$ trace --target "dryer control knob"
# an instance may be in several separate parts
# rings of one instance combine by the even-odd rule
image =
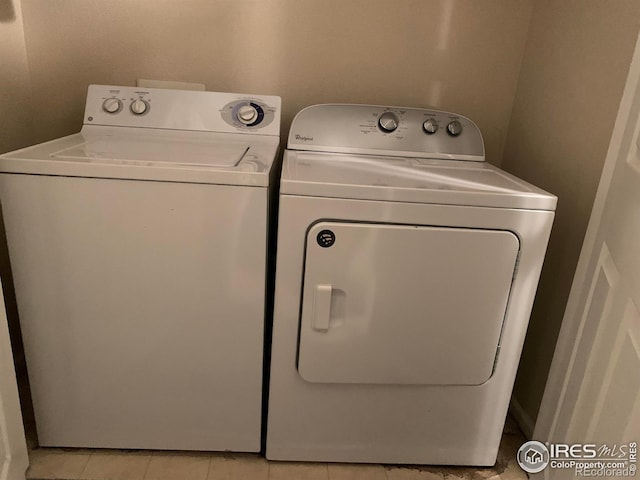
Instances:
[[[249,125],[255,122],[258,116],[258,112],[254,106],[248,104],[241,107],[237,112],[237,117],[238,121],[239,121],[245,125]]]
[[[142,115],[146,113],[149,109],[149,103],[146,101],[140,98],[139,98],[131,102],[130,108],[131,112],[136,115]]]
[[[456,120],[452,120],[447,126],[447,133],[450,135],[455,137],[459,135],[462,131],[462,126],[460,122]]]
[[[382,131],[390,133],[397,129],[399,124],[399,120],[396,114],[389,111],[384,113],[379,117],[378,122],[379,127]]]
[[[433,118],[428,118],[423,124],[423,128],[426,133],[430,135],[435,133],[438,129],[438,125],[437,121]]]
[[[112,114],[118,113],[122,108],[122,101],[116,98],[108,98],[103,102],[102,107],[103,111]]]

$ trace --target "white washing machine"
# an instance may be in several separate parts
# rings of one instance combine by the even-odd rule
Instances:
[[[77,134],[0,156],[0,194],[40,445],[47,446],[253,451],[260,449],[268,200],[279,142],[280,97],[90,85],[82,130]]]
[[[461,115],[431,110],[358,105],[317,105],[302,110],[293,121],[281,175],[274,320],[266,456],[273,460],[468,465],[494,465],[518,362],[554,216],[557,198],[484,162],[483,140],[477,125]]]

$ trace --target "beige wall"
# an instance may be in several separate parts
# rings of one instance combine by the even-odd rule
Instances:
[[[640,2],[636,0],[538,0],[535,4],[502,164],[503,168],[558,195],[559,199],[557,214],[513,396],[532,421],[536,418],[573,276],[593,202],[634,47],[640,26]]]
[[[41,141],[79,130],[87,83],[133,84],[137,78],[202,82],[213,91],[234,91],[280,95],[283,100],[285,132],[294,114],[308,104],[327,102],[377,103],[407,106],[430,106],[457,111],[476,120],[485,135],[488,159],[499,165],[533,2],[529,0],[406,0],[398,1],[374,0],[118,0],[23,0],[27,43],[35,104],[35,133]]]
[[[33,132],[31,120],[30,91],[25,42],[20,5],[17,0],[0,0],[0,153],[12,150],[27,145],[32,142]]]

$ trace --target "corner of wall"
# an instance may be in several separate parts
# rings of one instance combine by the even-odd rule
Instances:
[[[4,17],[0,18],[0,55],[3,59],[3,67],[0,73],[0,109],[3,113],[0,123],[0,128],[4,134],[0,138],[0,152],[5,152],[32,144],[34,136],[31,83],[27,55],[25,33],[21,5],[21,0],[3,0],[9,5],[4,8]]]
[[[525,38],[526,38],[520,59],[516,84],[511,100],[511,107],[509,113],[508,121],[505,128],[505,135],[499,157],[499,162],[498,167],[502,166],[504,162],[504,156],[510,132],[512,121],[514,106],[519,92],[519,88],[521,84],[522,71],[525,57],[529,48],[530,40],[530,34],[533,21],[536,10],[539,6],[539,3],[533,2],[530,6],[529,21],[526,30]]]

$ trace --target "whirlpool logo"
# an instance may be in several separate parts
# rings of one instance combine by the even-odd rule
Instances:
[[[295,139],[301,141],[313,141],[314,138],[312,137],[307,136],[298,134],[295,134]]]

